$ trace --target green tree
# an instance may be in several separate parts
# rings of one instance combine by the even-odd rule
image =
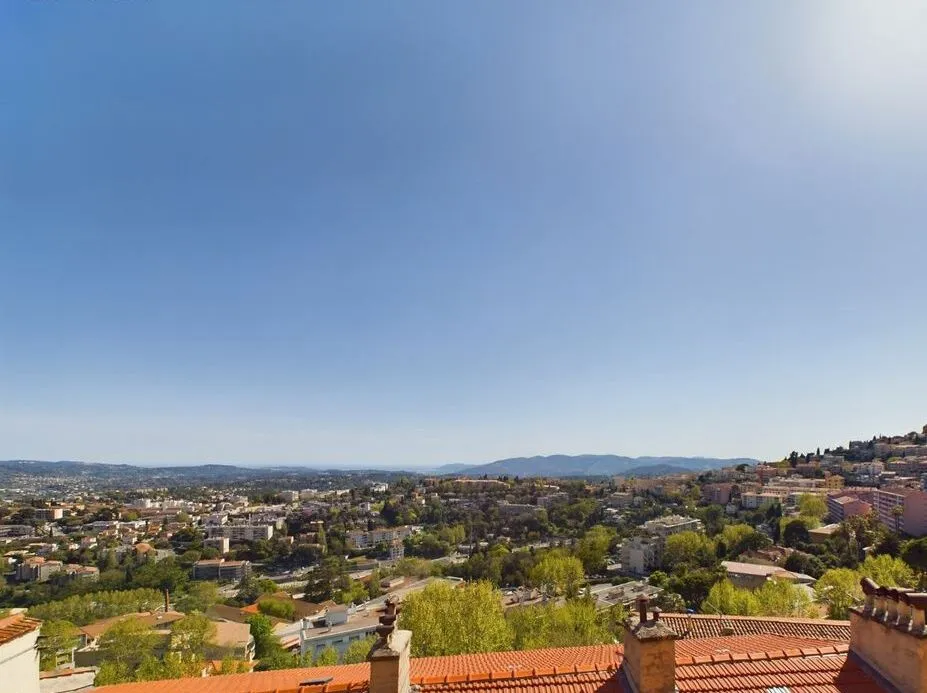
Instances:
[[[654,570],[647,579],[649,584],[655,587],[661,588],[665,586],[668,580],[668,575],[664,572],[660,570]]]
[[[314,602],[319,603],[333,598],[337,582],[344,576],[344,572],[341,559],[335,556],[328,556],[310,574],[305,590],[306,598]]]
[[[133,578],[133,583],[138,587],[145,587],[173,594],[184,588],[189,580],[189,573],[177,563],[174,558],[167,558],[159,561],[149,560],[136,571]]]
[[[330,666],[338,664],[338,652],[331,646],[327,646],[316,655],[313,666]]]
[[[765,583],[753,593],[758,605],[760,615],[768,616],[802,618],[811,618],[817,615],[817,611],[813,607],[810,597],[804,589],[786,580],[778,579],[772,579]]]
[[[826,568],[820,558],[800,551],[793,551],[786,560],[783,567],[789,571],[809,575],[815,578],[819,577],[825,572]]]
[[[503,651],[511,648],[513,637],[503,611],[501,595],[491,584],[484,582],[472,583],[457,587],[443,581],[429,584],[422,591],[406,596],[399,618],[399,627],[412,631],[412,655],[418,657],[496,651]],[[447,624],[467,624],[466,628],[450,628]]]
[[[666,538],[663,556],[664,569],[676,571],[681,566],[686,566],[692,568],[706,568],[716,566],[718,562],[713,542],[706,535],[693,531],[684,531],[670,536]]]
[[[203,659],[208,645],[214,640],[216,633],[216,625],[207,617],[200,613],[192,613],[173,625],[171,636],[170,649],[178,654],[181,661],[198,661]]]
[[[826,501],[820,496],[815,494],[802,494],[798,500],[798,507],[801,515],[815,518],[819,523],[828,513]]]
[[[584,570],[587,574],[601,574],[605,572],[605,564],[609,549],[616,536],[615,531],[600,525],[596,525],[588,530],[579,541],[576,550],[576,555],[582,563]]]
[[[131,617],[116,623],[103,633],[99,640],[100,657],[102,662],[108,662],[114,664],[117,672],[129,672],[130,678],[146,656],[153,656],[161,637],[142,622]]]
[[[575,597],[584,578],[583,564],[578,558],[567,555],[561,551],[548,551],[532,572],[532,582],[537,585],[549,595],[556,595],[563,594],[570,598]]]
[[[859,568],[859,575],[869,577],[881,586],[898,587],[914,587],[917,582],[914,572],[902,559],[887,555],[880,555],[876,556],[868,556]]]
[[[749,525],[743,524],[734,524],[723,527],[720,537],[727,549],[726,554],[732,558],[734,558],[747,551],[757,550],[771,545],[771,540],[763,534]]]
[[[196,611],[200,612],[204,612],[212,606],[220,601],[220,596],[217,583],[208,581],[197,581],[189,584],[185,593],[177,600],[177,607],[181,612],[188,613]]]
[[[760,614],[760,605],[756,597],[749,591],[736,588],[729,580],[724,580],[713,585],[710,590],[708,596],[701,605],[701,612],[712,614],[754,616]]]
[[[348,646],[345,651],[341,663],[348,664],[360,663],[365,661],[376,640],[375,635],[370,637],[352,642]]]
[[[913,539],[905,543],[902,548],[901,555],[904,561],[916,571],[920,573],[927,573],[927,537],[923,537],[919,539]]]
[[[134,672],[128,666],[112,661],[102,661],[94,680],[94,686],[99,687],[132,681],[134,677]]]
[[[292,600],[288,600],[275,598],[265,598],[258,601],[258,610],[263,614],[290,621],[294,620],[296,608]]]
[[[43,672],[56,669],[59,655],[71,652],[79,643],[77,627],[71,622],[63,620],[52,620],[43,622],[40,633],[41,639],[39,644],[40,656],[40,666]]]
[[[855,570],[844,568],[838,568],[826,571],[815,584],[814,589],[817,601],[827,607],[829,618],[843,620],[848,618],[849,608],[862,599],[862,590],[860,584],[860,574]]]
[[[262,614],[256,614],[249,619],[250,631],[255,643],[255,655],[260,660],[255,669],[262,671],[289,668],[295,665],[294,658],[287,652],[283,648],[278,637],[273,633],[273,625],[269,617]]]
[[[794,547],[810,543],[810,538],[807,521],[801,518],[785,520],[783,520],[782,539],[786,547]]]

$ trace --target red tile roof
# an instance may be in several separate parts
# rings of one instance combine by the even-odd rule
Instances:
[[[28,617],[21,613],[0,619],[0,646],[25,635],[41,627],[42,621]]]
[[[862,670],[847,659],[848,644],[768,634],[678,641],[676,645],[676,680],[680,692],[723,691],[763,691],[778,686],[788,686],[793,693],[875,693],[880,690]],[[623,658],[620,646],[592,646],[412,659],[410,679],[424,693],[443,691],[505,693],[626,693],[619,667]],[[367,689],[369,664],[363,664],[275,671],[214,677],[116,685],[99,689],[103,693],[361,693]],[[303,686],[299,684],[332,677],[325,685]]]
[[[736,635],[775,634],[790,637],[810,638],[838,642],[848,642],[850,638],[850,622],[824,619],[805,619],[761,617],[674,614],[662,614],[661,619],[683,638],[712,638],[721,637],[723,628],[730,627]]]

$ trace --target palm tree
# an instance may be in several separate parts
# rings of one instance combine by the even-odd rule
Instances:
[[[897,505],[892,507],[891,513],[894,519],[895,528],[895,532],[899,534],[901,533],[901,521],[904,514],[903,506]]]

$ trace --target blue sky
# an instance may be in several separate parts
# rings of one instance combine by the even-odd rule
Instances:
[[[916,3],[757,3],[473,2],[340,3],[139,0],[132,2],[27,2],[0,5],[0,457],[156,462],[434,464],[530,454],[595,452],[772,457],[882,432],[904,432],[927,422],[927,271],[927,44],[927,12]]]

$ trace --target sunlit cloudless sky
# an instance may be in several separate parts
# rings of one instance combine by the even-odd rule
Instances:
[[[600,2],[336,3],[179,0],[116,2],[9,2],[0,4],[0,458],[186,463],[201,462],[425,465],[545,453],[775,457],[881,433],[904,433],[927,422],[927,40],[927,8],[915,2],[637,3]]]

